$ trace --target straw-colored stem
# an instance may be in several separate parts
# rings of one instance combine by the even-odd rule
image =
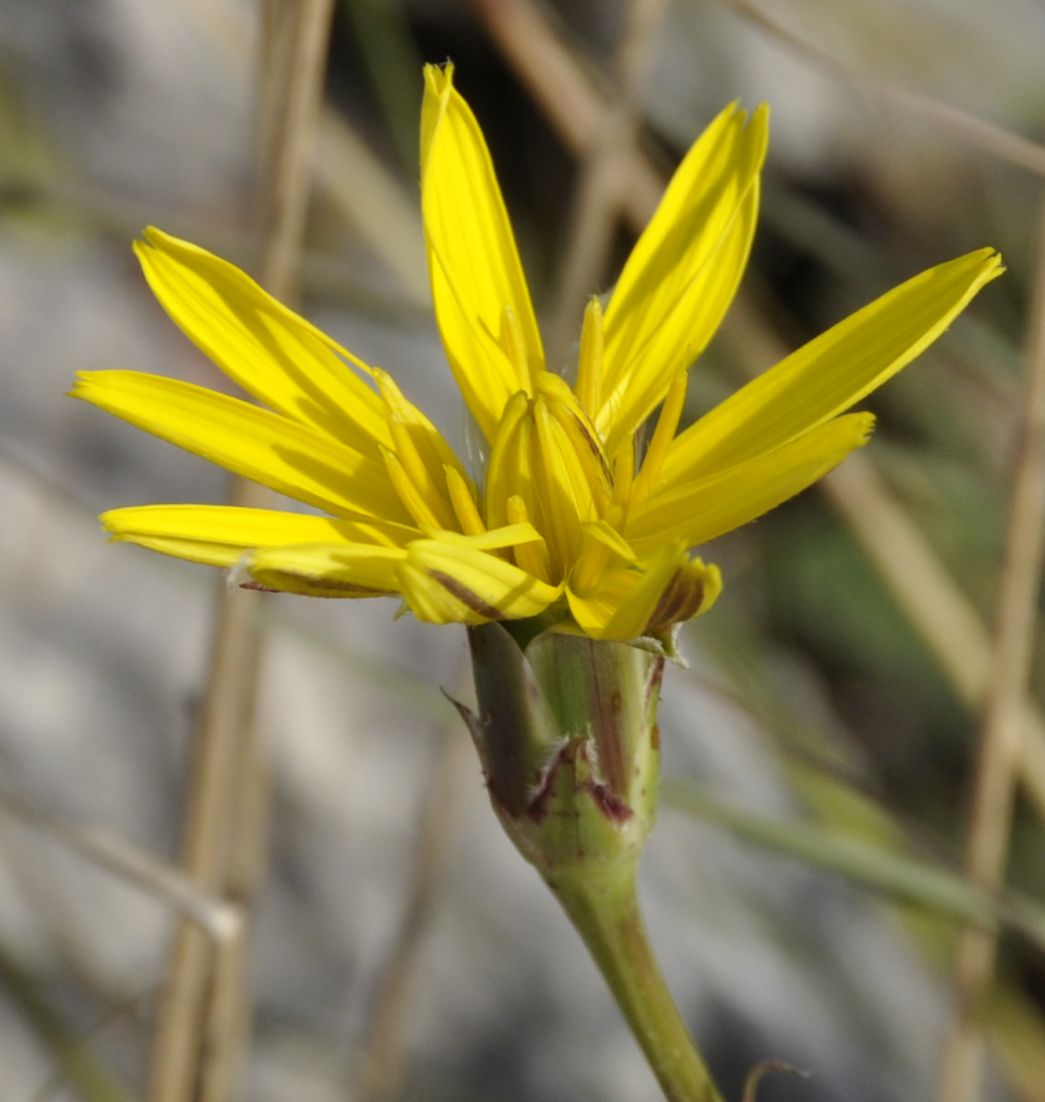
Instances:
[[[596,876],[591,870],[548,877],[548,884],[566,911],[604,977],[644,1054],[668,1102],[723,1102],[719,1092],[680,1015],[650,947],[637,901],[634,862],[627,861]]]
[[[329,208],[339,213],[378,259],[411,310],[422,309],[426,318],[430,316],[430,298],[423,240],[415,195],[403,187],[400,177],[390,170],[335,108],[321,104],[316,129],[315,186]],[[250,36],[244,15],[250,10],[234,0],[176,0],[206,38],[209,47],[229,71],[246,79],[251,61],[248,45]],[[378,273],[369,272],[370,286],[382,282]]]
[[[590,156],[597,147],[608,109],[605,97],[530,0],[468,0],[471,6],[536,103],[570,149],[580,157]],[[664,179],[634,146],[622,159],[620,167],[623,210],[635,229],[641,230],[652,215],[664,189]]]
[[[334,0],[265,0],[261,54],[258,150],[258,227],[261,249],[259,277],[267,289],[279,299],[296,298],[297,274],[310,191],[310,160],[321,104],[327,47]]]
[[[260,647],[256,613],[257,595],[226,591],[221,589],[201,720],[195,735],[182,858],[184,872],[205,891],[248,904],[262,871],[268,784],[263,751],[253,733],[252,711]],[[263,6],[259,127],[259,280],[276,295],[287,298],[293,290],[308,195],[308,154],[321,88],[333,0],[267,0]],[[233,1095],[248,1033],[249,1013],[244,981],[246,944],[241,938],[227,951],[216,952],[196,926],[184,922],[178,927],[152,1055],[148,1096],[151,1102],[222,1102]],[[237,505],[257,505],[265,500],[259,489],[240,483],[230,496]]]
[[[719,1],[812,65],[848,84],[864,87],[886,102],[969,145],[1040,176],[1045,176],[1045,146],[1032,141],[953,106],[899,86],[873,73],[839,59],[787,29],[750,0],[721,0]]]
[[[998,591],[995,642],[975,775],[966,862],[969,879],[989,892],[1003,885],[1009,849],[1016,782],[1025,730],[1023,700],[1029,680],[1034,640],[1034,626],[1045,552],[1045,211],[1043,207],[1028,347],[1028,379],[1021,413],[1013,473],[1005,551]],[[971,1102],[980,1095],[983,1076],[982,1005],[992,983],[997,953],[997,933],[969,927],[960,939],[956,963],[957,1008],[945,1051],[937,1098],[942,1102]]]
[[[242,911],[237,905],[206,893],[183,873],[160,862],[119,835],[93,823],[73,821],[40,807],[13,790],[0,785],[0,809],[56,841],[92,864],[157,899],[198,932],[200,941],[220,964],[235,958],[241,953],[243,937]],[[58,1053],[60,1068],[49,1082],[53,1084],[68,1079],[75,1083],[85,1098],[106,1098],[114,1102],[125,1097],[114,1084],[103,1092],[97,1080],[97,1093],[89,1086],[94,1079],[94,1065],[86,1048],[66,1051],[63,1040]],[[51,1089],[46,1085],[39,1094],[39,1098],[50,1097]]]
[[[584,300],[599,283],[622,207],[622,166],[632,153],[638,127],[637,99],[640,79],[665,10],[665,0],[631,0],[626,10],[624,24],[612,66],[614,95],[611,105],[604,111],[600,135],[583,162],[575,198],[575,211],[564,248],[564,261],[548,338],[549,359],[554,366],[560,363],[578,326]]]
[[[356,1102],[378,1102],[395,1097],[402,1079],[405,1022],[424,938],[440,888],[462,805],[464,778],[471,777],[472,749],[457,722],[442,731],[427,789],[426,802],[417,826],[414,859],[404,897],[397,931],[379,976],[363,1040],[361,1083],[355,1097]]]
[[[257,640],[249,610],[241,594],[222,603],[213,640],[206,700],[201,722],[195,733],[181,865],[187,876],[203,890],[223,897],[229,808],[243,756],[242,727],[252,690],[252,674],[257,658]],[[215,961],[212,945],[196,925],[184,921],[179,924],[158,1019],[150,1069],[149,1102],[187,1102],[194,1097],[202,1054],[205,1008]]]

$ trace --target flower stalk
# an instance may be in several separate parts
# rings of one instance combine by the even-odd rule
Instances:
[[[566,911],[604,977],[669,1102],[722,1102],[722,1097],[675,1004],[652,951],[638,905],[635,880],[635,863],[627,862],[607,876],[564,876],[547,882]]]
[[[678,1012],[649,945],[637,900],[635,871],[654,818],[659,770],[659,735],[656,718],[664,658],[654,650],[537,628],[534,635],[525,621],[512,632],[496,622],[469,630],[478,704],[476,714],[459,705],[479,752],[494,810],[519,851],[537,869],[570,918],[608,984],[669,1102],[722,1102],[706,1066]]]

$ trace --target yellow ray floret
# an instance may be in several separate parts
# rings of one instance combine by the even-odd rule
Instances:
[[[112,539],[229,570],[240,585],[316,596],[360,598],[395,594],[418,619],[436,623],[527,620],[600,639],[667,638],[678,624],[709,609],[722,588],[720,571],[691,555],[691,549],[755,519],[809,486],[870,437],[872,414],[845,412],[922,352],[1003,268],[994,250],[979,250],[918,274],[800,349],[681,432],[689,365],[708,343],[734,295],[752,244],[767,137],[768,113],[727,106],[687,153],[605,307],[594,297],[584,311],[575,387],[549,371],[508,216],[478,122],[453,85],[453,67],[426,67],[421,131],[422,212],[436,318],[453,377],[488,446],[485,469],[468,469],[436,427],[385,372],[368,365],[272,298],[236,267],[196,246],[150,228],[135,248],[149,285],[176,325],[259,405],[180,381],[125,371],[81,373],[71,393],[143,429],[324,514],[186,504],[114,509],[101,518]],[[657,414],[646,446],[642,425]]]
[[[624,528],[628,539],[639,549],[658,547],[666,536],[682,539],[689,547],[701,544],[752,521],[808,487],[840,463],[852,451],[867,442],[874,424],[873,414],[849,414],[810,430],[791,442],[706,477],[666,485],[662,491],[641,504],[628,519]]]
[[[885,294],[795,352],[727,399],[674,440],[663,474],[665,482],[722,469],[772,449],[851,407],[913,360],[945,330],[981,288],[1005,272],[999,254],[989,248],[976,251],[923,272]]]
[[[626,264],[606,312],[602,400],[595,422],[605,435],[609,454],[650,414],[681,369],[687,368],[706,346],[734,296],[750,250],[757,218],[760,172],[768,142],[768,111],[762,106],[750,118],[733,103],[716,118],[686,156]]]
[[[301,422],[262,409],[250,403],[186,382],[129,371],[80,372],[70,395],[86,400],[149,432],[258,483],[337,515],[380,515],[397,522],[410,520],[393,493],[379,460],[357,451],[352,440],[337,441]]]
[[[421,129],[422,209],[435,312],[447,357],[465,402],[489,441],[509,396],[518,390],[529,390],[537,373],[543,368],[543,352],[529,293],[510,224],[484,137],[468,105],[453,86],[453,67],[426,66]]]
[[[419,534],[416,530],[376,518],[364,520],[346,520],[274,510],[226,506],[180,504],[131,507],[107,511],[100,517],[103,527],[115,541],[128,542],[192,561],[223,567],[232,567],[252,550],[267,547],[299,546],[306,544],[362,543],[391,547],[403,547]]]
[[[237,267],[193,245],[150,226],[134,248],[148,284],[173,321],[226,375],[270,409],[304,422],[339,439],[351,438],[361,450],[389,442],[380,399],[353,371],[345,370],[345,360],[366,375],[370,368],[307,321],[274,299]]]

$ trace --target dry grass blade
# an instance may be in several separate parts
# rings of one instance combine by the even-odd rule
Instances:
[[[252,712],[260,645],[256,595],[221,591],[201,721],[196,733],[182,860],[187,875],[207,890],[248,903],[262,869],[268,785],[264,754],[253,733]],[[307,204],[309,153],[321,91],[333,0],[266,0],[263,9],[260,104],[258,223],[261,249],[260,281],[278,297],[289,297],[293,288]],[[248,1029],[249,1013],[244,988],[244,943],[216,955],[193,925],[179,926],[150,1069],[149,1102],[221,1102],[232,1097]],[[255,488],[239,484],[231,497],[237,505],[258,505],[263,499]]]
[[[120,835],[94,824],[71,820],[44,809],[5,786],[0,786],[0,809],[36,831],[46,835],[84,859],[159,900],[175,912],[196,924],[207,937],[217,942],[236,940],[241,924],[239,907],[204,891],[181,871],[156,860]]]
[[[537,104],[570,149],[581,158],[591,156],[603,131],[607,108],[604,97],[569,50],[557,37],[531,0],[469,0],[470,5]],[[659,174],[637,150],[633,149],[623,158],[621,188],[623,208],[634,227],[640,231],[653,214],[665,183]]]
[[[874,74],[840,60],[828,52],[809,43],[777,22],[749,0],[720,0],[724,5],[752,23],[808,62],[850,84],[858,84],[867,88],[882,100],[889,102],[922,119],[928,124],[994,156],[1040,176],[1045,176],[1045,147],[952,106],[893,84]]]
[[[321,112],[317,166],[317,184],[392,274],[410,305],[428,306],[430,299],[426,262],[422,246],[423,236],[416,202],[407,198],[400,182],[369,149],[366,144],[334,109],[326,108]]]
[[[218,962],[238,958],[243,941],[244,923],[241,907],[204,891],[183,872],[165,864],[105,827],[55,814],[5,786],[0,786],[0,810],[108,873],[155,899],[191,925]],[[25,975],[17,962],[0,951],[0,979],[26,1018],[54,1054],[54,1070],[35,1097],[41,1099],[53,1097],[68,1084],[89,1102],[130,1102],[133,1096],[93,1057],[89,1043],[91,1035],[128,1011],[128,1004],[113,1008],[86,1033],[72,1034],[57,1013]]]
[[[967,854],[968,878],[986,890],[995,891],[1003,884],[1009,849],[1016,781],[1025,733],[1023,702],[1030,676],[1038,593],[1041,585],[1045,544],[1045,205],[1040,222],[1037,267],[1028,344],[1028,375],[1015,456],[1005,550],[998,590],[995,638],[974,785]],[[961,937],[956,964],[957,1008],[945,1052],[938,1093],[939,1102],[972,1102],[980,1093],[983,1074],[982,1005],[993,980],[998,938],[987,931],[969,929]]]
[[[378,980],[369,1018],[364,1030],[361,1081],[354,1102],[379,1102],[396,1097],[402,1077],[405,1019],[424,936],[440,886],[462,802],[463,784],[472,756],[470,743],[460,730],[454,714],[454,724],[443,729],[427,789],[425,806],[419,819],[410,881],[406,886],[399,926]]]
[[[333,0],[264,0],[259,85],[258,188],[258,232],[261,246],[260,277],[267,290],[280,299],[294,296],[309,195],[310,158],[322,92]]]
[[[604,113],[600,133],[585,159],[575,198],[575,213],[565,246],[561,280],[555,299],[557,307],[548,332],[549,361],[554,366],[563,359],[572,334],[577,330],[583,303],[591,288],[599,282],[622,205],[622,181],[627,175],[621,170],[631,157],[639,124],[637,98],[639,82],[666,8],[665,0],[632,0],[628,7],[613,66],[614,99]]]
[[[325,200],[338,212],[380,260],[397,283],[410,308],[423,306],[427,312],[430,299],[420,223],[416,200],[406,192],[399,180],[332,106],[320,105],[316,136],[315,183]],[[177,0],[205,37],[221,63],[248,80],[250,64],[249,33],[244,14],[248,9],[232,0]]]

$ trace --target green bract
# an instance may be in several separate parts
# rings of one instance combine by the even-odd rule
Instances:
[[[636,862],[654,819],[659,768],[659,739],[656,716],[664,659],[653,652],[627,644],[597,641],[583,636],[552,631],[543,631],[523,646],[499,623],[470,628],[469,635],[479,712],[461,708],[478,749],[493,806],[517,848],[550,882]]]

